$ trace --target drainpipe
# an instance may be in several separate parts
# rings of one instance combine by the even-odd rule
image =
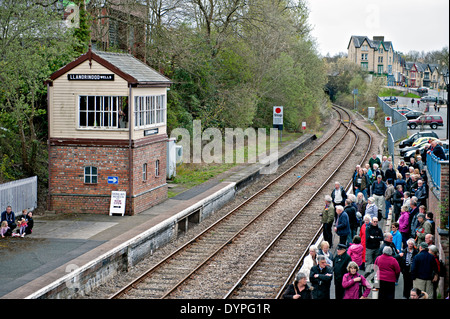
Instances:
[[[128,114],[129,136],[129,173],[128,171],[129,177],[129,214],[131,217],[132,213],[132,205],[133,183],[133,158],[132,145],[132,116],[131,118],[132,112],[132,88],[130,83],[129,86],[128,108]]]
[[[51,83],[47,82],[47,112],[48,134],[48,139],[47,143],[48,155],[48,185],[47,206],[47,210],[51,210],[53,205],[51,204],[52,202],[52,195],[51,182],[50,182],[52,177],[51,172],[51,147],[50,143],[51,131],[50,110],[51,107],[50,102],[50,84]]]

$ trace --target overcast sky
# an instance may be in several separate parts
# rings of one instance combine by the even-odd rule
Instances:
[[[449,46],[449,0],[379,0],[375,1],[349,0],[306,0],[310,9],[309,22],[313,28],[312,35],[317,40],[319,53],[324,56],[328,53],[332,56],[340,52],[347,52],[347,48],[351,35],[367,36],[371,39],[375,36],[384,36],[386,41],[392,41],[394,50],[406,53],[412,50],[419,51],[429,51],[440,50],[445,46]]]

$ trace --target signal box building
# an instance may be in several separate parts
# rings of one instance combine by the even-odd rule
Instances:
[[[166,150],[168,138],[166,129],[167,93],[171,81],[145,64],[128,54],[100,52],[90,50],[52,75],[47,83],[48,88],[49,156],[49,186],[48,209],[57,213],[66,212],[109,214],[112,191],[126,192],[126,214],[131,215],[139,213],[167,198],[166,169]]]

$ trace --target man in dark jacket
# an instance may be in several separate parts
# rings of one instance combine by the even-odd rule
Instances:
[[[438,274],[438,268],[435,259],[428,251],[428,245],[424,242],[419,245],[419,252],[414,258],[412,262],[411,269],[411,276],[413,280],[413,287],[421,289],[423,291],[427,292],[429,299],[433,299],[433,286],[432,282],[438,279],[438,275],[433,276],[433,274]]]
[[[306,276],[304,273],[300,272],[296,275],[296,277],[293,283],[289,285],[284,294],[283,295],[283,299],[312,299],[312,287],[310,287],[306,281]]]
[[[336,255],[334,259],[333,268],[334,277],[335,291],[335,299],[343,299],[344,293],[344,289],[342,285],[342,280],[345,274],[348,273],[347,267],[348,263],[352,261],[351,257],[347,253],[347,246],[340,243],[337,247],[337,251]]]
[[[332,200],[334,207],[339,206],[337,205],[345,206],[345,200],[347,199],[347,195],[343,187],[339,185],[341,184],[340,183],[336,181],[335,183],[335,187],[332,192],[331,195]],[[335,220],[337,217],[337,215],[335,211]]]
[[[325,206],[320,215],[321,215],[322,219],[323,229],[324,240],[328,242],[331,248],[333,245],[332,226],[334,221],[335,211],[334,205],[332,203],[332,199],[330,195],[326,195],[325,198]]]
[[[372,184],[371,191],[372,197],[374,197],[376,206],[377,206],[378,210],[378,219],[382,218],[382,214],[381,214],[385,209],[385,198],[384,196],[387,188],[386,184],[382,180],[382,176],[378,175],[376,181]]]
[[[336,222],[334,230],[339,237],[339,243],[342,244],[347,244],[347,239],[350,233],[350,225],[348,216],[345,212],[344,209],[345,208],[340,205],[339,205],[335,207],[335,210],[338,216]]]
[[[399,253],[394,243],[393,242],[393,236],[390,232],[386,232],[384,235],[383,242],[380,247],[377,253],[377,257],[383,254],[383,250],[385,246],[391,247],[393,254],[392,252],[392,257],[394,257],[400,264],[400,258]]]
[[[365,276],[367,278],[371,271],[373,271],[373,264],[377,256],[378,251],[380,247],[380,243],[383,239],[383,234],[381,230],[378,225],[378,217],[373,217],[371,222],[366,228],[366,272]]]
[[[425,207],[427,203],[426,201],[428,197],[426,186],[425,186],[423,181],[419,179],[417,182],[418,187],[415,193],[416,198],[417,196],[418,202],[417,201],[418,206],[424,205]]]
[[[411,230],[411,237],[414,238],[415,238],[415,229],[417,221],[417,215],[419,214],[420,210],[417,204],[417,198],[415,197],[411,197],[410,204],[411,210],[410,208],[409,217],[409,222]]]
[[[410,192],[411,192],[411,187],[413,182],[412,180],[409,172],[405,173],[405,189],[403,190]]]
[[[410,270],[412,262],[414,258],[419,252],[415,247],[415,243],[414,239],[410,238],[407,242],[407,246],[404,248],[400,254],[401,258],[399,263],[402,271],[403,277],[403,296],[408,300],[410,296],[410,292],[413,287],[413,281],[411,277],[411,272]]]
[[[327,265],[327,261],[325,255],[318,255],[317,260],[318,258],[318,264],[312,267],[310,271],[310,282],[314,288],[313,293],[313,299],[321,299],[330,300],[330,288],[333,275],[332,268]]]
[[[394,192],[393,199],[393,221],[398,221],[399,217],[400,217],[401,207],[402,205],[403,207],[403,195],[404,197],[403,189],[403,185],[400,184],[396,186],[396,191]]]
[[[347,215],[349,220],[350,232],[347,239],[347,242],[350,243],[353,241],[353,237],[357,234],[356,233],[358,226],[358,222],[356,214],[357,211],[351,199],[347,199],[345,202],[346,206],[344,207],[344,211]]]
[[[15,214],[12,210],[12,208],[11,206],[7,206],[5,211],[1,213],[0,224],[4,221],[7,221],[9,228],[5,235],[7,236],[11,236],[12,232],[17,226],[15,222]]]
[[[429,155],[430,153],[434,155],[439,159],[442,160],[446,160],[446,158],[444,150],[442,146],[435,140],[434,139],[431,143],[431,150],[427,151]]]

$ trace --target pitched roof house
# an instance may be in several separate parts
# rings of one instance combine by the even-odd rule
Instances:
[[[350,39],[349,43],[347,47],[348,53],[348,58],[355,63],[359,64],[361,68],[377,76],[385,76],[388,84],[393,85],[400,81],[401,75],[400,59],[397,57],[391,41],[385,41],[383,36],[376,36],[371,39],[366,36],[357,36],[353,35]]]

